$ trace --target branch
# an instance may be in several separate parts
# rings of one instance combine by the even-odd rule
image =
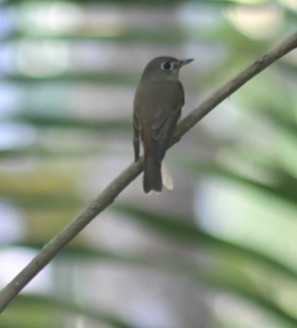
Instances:
[[[100,213],[110,205],[127,185],[131,182],[141,173],[143,166],[143,159],[140,159],[137,163],[133,163],[127,168],[95,199],[62,230],[48,242],[23,270],[0,292],[0,314],[13,299],[34,277],[40,271],[53,259],[56,254],[60,251],[89,223]],[[297,47],[297,31],[289,37],[285,39],[262,56],[227,83],[214,92],[202,102],[200,106],[179,123],[175,136],[174,143],[178,142],[182,136],[186,133],[214,108],[221,102],[237,90],[244,84],[271,64]]]

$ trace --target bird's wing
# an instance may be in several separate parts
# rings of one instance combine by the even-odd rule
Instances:
[[[136,111],[134,109],[133,118],[133,140],[134,154],[134,158],[136,162],[139,158],[140,148],[140,139],[141,127],[138,115]]]
[[[178,119],[180,118],[181,110],[184,104],[184,91],[182,85],[178,80],[173,82],[167,82],[166,88],[161,88],[167,91],[162,93],[161,100],[158,105],[158,109],[155,114],[154,121],[152,128],[152,136],[157,145],[156,150],[156,158],[161,161],[162,161],[166,151],[169,146],[174,134]]]

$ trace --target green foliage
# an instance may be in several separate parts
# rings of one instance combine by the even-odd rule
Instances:
[[[67,318],[75,319],[82,317],[95,326],[122,328],[141,327],[129,315],[123,316],[115,309],[105,310],[103,305],[88,299],[88,292],[103,293],[109,289],[100,284],[100,276],[91,283],[95,291],[85,290],[85,269],[91,272],[94,265],[102,267],[110,264],[136,272],[157,272],[166,277],[189,282],[198,295],[203,287],[205,294],[231,296],[250,313],[258,313],[266,324],[275,323],[275,327],[297,327],[297,313],[296,305],[297,268],[294,258],[296,227],[297,207],[296,133],[297,129],[296,110],[296,59],[282,60],[251,81],[206,119],[208,125],[202,125],[181,142],[189,144],[190,156],[181,147],[172,155],[179,170],[177,174],[190,176],[199,189],[200,179],[214,183],[217,188],[221,182],[226,189],[231,188],[237,197],[227,204],[212,223],[213,230],[203,223],[208,217],[203,211],[189,215],[172,215],[172,209],[158,210],[153,198],[139,198],[138,192],[133,195],[137,201],[122,201],[107,212],[128,224],[173,248],[172,253],[155,253],[141,248],[131,251],[100,246],[100,234],[93,246],[87,234],[83,234],[52,262],[54,289],[45,293],[28,292],[21,295],[9,306],[0,319],[0,327],[68,327]],[[108,169],[116,175],[105,163],[106,158],[132,158],[131,126],[130,117],[133,93],[140,73],[138,66],[143,66],[143,57],[137,64],[132,52],[138,48],[139,54],[154,53],[166,50],[179,51],[201,45],[208,47],[205,57],[213,55],[212,45],[223,51],[212,65],[199,66],[190,73],[190,98],[197,100],[196,89],[202,94],[211,91],[263,52],[296,25],[296,11],[280,2],[276,5],[282,16],[280,27],[266,38],[254,38],[242,31],[227,15],[242,1],[196,1],[197,19],[203,21],[203,9],[208,8],[213,22],[198,27],[192,22],[183,28],[174,14],[190,3],[186,1],[112,1],[112,12],[119,17],[123,8],[135,8],[139,11],[173,9],[172,18],[176,23],[157,29],[153,25],[133,26],[127,22],[113,34],[85,23],[62,32],[55,32],[55,26],[44,33],[30,24],[24,28],[17,21],[7,34],[1,36],[3,45],[10,49],[10,62],[1,73],[1,83],[15,92],[15,108],[4,105],[0,123],[15,125],[17,132],[24,127],[30,131],[30,136],[20,133],[22,142],[0,146],[0,201],[17,210],[26,229],[22,236],[9,242],[1,242],[0,255],[9,249],[38,250],[78,212],[103,186],[97,187],[95,193],[92,184],[108,176]],[[39,50],[44,43],[67,46],[66,66],[56,71],[42,72],[45,61],[38,64],[25,60],[30,42],[36,42]],[[258,328],[261,323],[246,323],[231,312],[226,311],[225,318],[219,317],[211,301],[206,315],[211,317],[209,327],[241,327]],[[92,89],[112,88],[115,96],[107,101],[117,101],[117,112],[109,113],[108,102],[94,97]],[[68,1],[90,14],[97,5],[103,10],[107,1]],[[19,18],[30,2],[7,0],[4,4]],[[106,45],[111,45],[107,58],[114,56],[114,67],[86,65],[100,60]],[[75,59],[76,53],[90,46],[94,48],[91,59]],[[209,264],[203,265],[186,255],[189,249],[196,254],[204,254]],[[127,88],[130,101],[128,105],[118,98],[115,88]],[[214,195],[206,201],[213,211],[223,198],[224,194]],[[197,142],[202,142],[212,155],[206,156],[198,151]],[[53,62],[59,65],[66,58],[55,54]],[[173,212],[178,212],[179,206],[187,199],[180,198]],[[194,207],[199,198],[194,191],[191,195]],[[116,239],[118,234],[109,232],[109,239]],[[236,228],[243,229],[246,233],[236,235]],[[80,267],[78,279],[73,266]],[[51,93],[53,89],[59,90],[54,98]],[[197,53],[197,62],[205,62]],[[124,303],[134,296],[126,295]],[[231,107],[237,112],[234,116],[230,111]],[[217,129],[207,129],[212,123]],[[135,67],[127,64],[135,61]],[[40,57],[47,53],[40,51]]]

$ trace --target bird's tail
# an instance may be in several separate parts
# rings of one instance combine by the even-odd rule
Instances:
[[[143,188],[145,193],[149,193],[151,191],[161,192],[162,190],[162,186],[164,185],[167,189],[172,190],[174,186],[173,185],[173,181],[166,164],[163,160],[161,165],[159,162],[157,162],[153,157],[149,157],[145,159],[144,169],[143,184]]]
[[[161,192],[162,190],[162,182],[161,167],[161,163],[157,162],[152,156],[145,158],[144,165],[143,185],[143,189],[145,193],[149,193],[151,191]]]

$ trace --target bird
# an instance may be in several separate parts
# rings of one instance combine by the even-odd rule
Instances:
[[[177,123],[181,115],[181,110],[184,105],[184,90],[179,78],[179,71],[185,65],[192,62],[193,59],[180,60],[170,56],[160,56],[150,61],[146,66],[142,74],[134,97],[133,120],[133,137],[134,159],[136,163],[140,157],[140,141],[142,141],[144,153],[144,162],[143,189],[145,193],[156,192],[162,192],[163,183],[169,189],[173,189],[173,184],[170,176],[166,172],[163,160],[167,150],[171,143],[176,129]],[[166,184],[166,175],[168,181]]]

